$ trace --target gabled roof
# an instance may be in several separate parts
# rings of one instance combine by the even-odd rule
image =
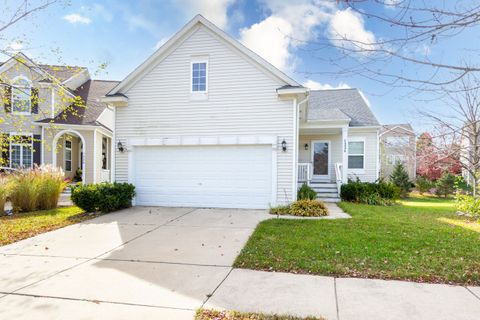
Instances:
[[[127,88],[137,81],[141,76],[147,73],[155,67],[158,62],[163,60],[174,46],[175,46],[191,32],[196,26],[201,25],[205,27],[226,42],[238,50],[242,54],[259,67],[283,81],[288,85],[293,86],[299,86],[301,85],[288,76],[235,39],[216,26],[201,15],[196,15],[196,16],[154,53],[131,73],[116,87],[107,95],[114,95],[123,89]]]
[[[315,90],[310,91],[308,106],[308,116],[307,120],[345,120],[350,119],[349,127],[374,126],[380,126],[379,122],[365,101],[358,89],[353,88],[351,89]]]
[[[99,117],[105,109],[106,105],[98,100],[102,97],[119,83],[119,81],[89,80],[79,87],[74,93],[85,101],[86,105],[77,105],[73,104],[60,113],[54,118],[47,118],[36,122],[45,123],[65,124],[82,125],[92,125],[99,126],[103,125],[97,121]]]
[[[396,129],[400,129],[406,131],[408,134],[415,135],[414,129],[413,128],[409,123],[405,123],[403,124],[392,124],[382,125],[381,133],[382,135],[388,132],[392,131]]]
[[[73,66],[65,65],[58,65],[38,64],[33,61],[23,53],[19,52],[5,62],[0,62],[0,68],[9,68],[16,63],[22,63],[28,65],[33,70],[45,78],[39,81],[44,82],[48,82],[52,83],[54,78],[58,83],[63,83],[69,79],[87,70],[86,67]]]

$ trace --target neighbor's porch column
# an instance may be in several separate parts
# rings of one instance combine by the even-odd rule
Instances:
[[[348,127],[346,127],[348,126],[342,127],[342,142],[343,146],[342,151],[342,183],[347,183],[348,177]]]

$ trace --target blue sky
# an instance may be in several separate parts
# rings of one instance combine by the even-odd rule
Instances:
[[[319,47],[315,42],[327,35],[333,28],[361,40],[384,39],[392,35],[392,30],[385,30],[385,26],[368,21],[337,5],[335,1],[301,0],[294,1],[280,0],[176,0],[157,1],[149,0],[127,1],[104,0],[92,1],[73,0],[67,5],[62,3],[49,8],[10,28],[0,38],[3,48],[8,46],[13,50],[21,50],[32,58],[43,63],[80,65],[87,66],[94,78],[121,80],[143,61],[196,14],[200,13],[301,83],[310,85],[314,88],[355,87],[361,89],[369,101],[374,112],[382,123],[411,122],[419,132],[427,125],[417,114],[417,109],[426,107],[436,109],[444,108],[441,101],[434,96],[417,96],[409,89],[387,86],[359,75],[337,75],[324,72],[338,70],[327,61],[341,56],[338,50],[332,47]],[[479,30],[470,30],[445,44],[439,45],[429,43],[410,48],[412,54],[455,63],[465,58],[460,54],[478,46]],[[397,63],[378,66],[394,73],[402,71],[405,66]],[[390,8],[372,7],[367,4],[362,9],[389,12]],[[409,68],[407,72],[421,74],[425,70]],[[107,69],[98,71],[98,66],[105,61]],[[3,0],[12,5],[15,1]]]

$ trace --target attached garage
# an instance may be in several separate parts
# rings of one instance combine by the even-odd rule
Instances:
[[[273,184],[272,145],[242,145],[228,146],[136,146],[132,153],[131,172],[131,180],[136,186],[136,205],[196,207],[246,208],[267,208],[272,201]]]

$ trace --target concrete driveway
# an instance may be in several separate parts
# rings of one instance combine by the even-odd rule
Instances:
[[[154,319],[192,319],[195,310],[203,305],[232,270],[231,265],[259,221],[272,217],[263,210],[164,208],[134,207],[41,235],[0,248],[0,319],[32,319],[37,318],[60,319],[129,319],[133,318]]]

